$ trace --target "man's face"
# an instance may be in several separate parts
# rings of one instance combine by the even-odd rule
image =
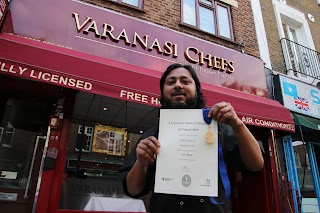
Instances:
[[[175,69],[171,71],[169,75],[166,77],[163,89],[163,96],[162,94],[163,106],[165,108],[194,108],[196,101],[197,97],[196,96],[196,86],[194,81],[190,73],[187,69],[181,67]]]

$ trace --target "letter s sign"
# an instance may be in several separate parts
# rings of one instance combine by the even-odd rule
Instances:
[[[313,99],[313,103],[318,104],[320,104],[320,95],[318,91],[314,90],[310,90],[310,92],[311,96],[315,99]]]

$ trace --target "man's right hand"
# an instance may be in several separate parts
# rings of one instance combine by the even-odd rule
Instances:
[[[137,159],[136,163],[141,167],[146,167],[156,159],[156,155],[159,153],[160,143],[154,136],[150,136],[144,139],[139,142],[136,149]]]

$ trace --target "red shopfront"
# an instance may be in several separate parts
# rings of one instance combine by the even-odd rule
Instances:
[[[1,151],[1,171],[4,178],[0,179],[0,208],[8,212],[31,212],[32,207],[36,212],[66,212],[90,210],[86,205],[92,196],[122,197],[121,187],[116,177],[116,172],[125,156],[133,146],[139,134],[157,123],[159,102],[159,78],[167,66],[174,62],[190,64],[196,69],[209,105],[226,100],[232,104],[243,121],[248,125],[255,136],[264,146],[265,169],[256,175],[242,175],[231,172],[232,185],[238,190],[234,197],[234,208],[239,212],[281,212],[279,183],[275,159],[273,154],[274,132],[294,132],[294,124],[289,111],[277,102],[268,99],[263,64],[260,60],[233,50],[226,48],[158,26],[79,2],[58,0],[53,6],[48,0],[40,1],[32,0],[24,1],[16,0],[12,2],[0,35],[0,51],[1,125],[3,137]],[[114,131],[125,137],[112,147],[102,147],[96,139],[97,129]],[[23,153],[25,157],[18,158],[12,157]],[[253,195],[258,202],[252,202]]]

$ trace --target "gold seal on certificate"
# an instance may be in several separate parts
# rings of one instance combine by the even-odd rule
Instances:
[[[210,130],[210,126],[209,128],[205,135],[205,139],[208,144],[210,144],[214,142],[214,135],[212,131]]]

